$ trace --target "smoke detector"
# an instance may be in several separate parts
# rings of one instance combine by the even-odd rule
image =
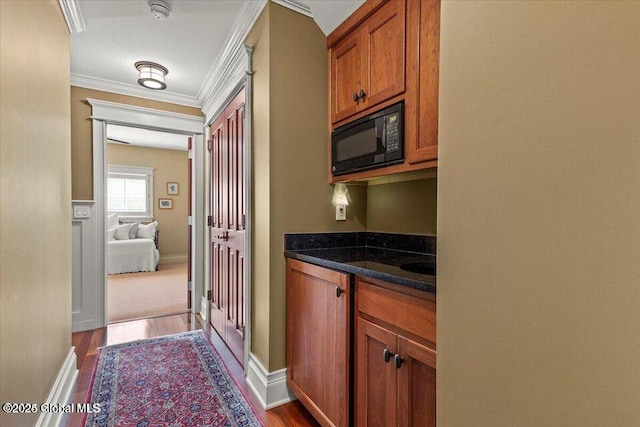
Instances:
[[[172,10],[168,2],[164,0],[149,0],[148,3],[152,15],[159,20],[164,20],[168,18]]]

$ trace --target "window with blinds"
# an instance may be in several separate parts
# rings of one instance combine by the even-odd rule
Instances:
[[[117,166],[109,165],[107,177],[107,210],[112,213],[115,212],[119,214],[119,217],[137,217],[152,218],[152,214],[153,169],[149,168]]]

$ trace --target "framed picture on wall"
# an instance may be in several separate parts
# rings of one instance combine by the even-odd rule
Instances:
[[[162,209],[172,209],[172,199],[159,199],[159,208]]]
[[[172,195],[178,195],[179,190],[178,183],[174,182],[168,182],[167,185],[167,194]]]

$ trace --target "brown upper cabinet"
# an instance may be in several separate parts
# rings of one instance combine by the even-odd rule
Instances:
[[[440,0],[368,0],[327,37],[329,51],[330,131],[402,100],[405,104],[404,155],[405,163],[336,177],[329,173],[330,182],[350,181],[415,170],[436,167],[438,155],[438,98],[440,31]]]
[[[407,69],[407,94],[405,102],[405,159],[411,164],[438,159],[438,114],[439,72],[440,24],[440,0],[408,1],[409,30],[407,37],[409,46],[416,47],[407,51],[407,61],[409,65]]]
[[[361,111],[368,111],[382,102],[404,92],[405,88],[405,25],[406,5],[405,0],[389,0],[330,49],[331,75],[331,113],[332,123],[336,123]]]

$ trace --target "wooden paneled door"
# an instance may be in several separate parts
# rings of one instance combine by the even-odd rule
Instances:
[[[211,247],[210,272],[210,317],[212,325],[229,347],[240,363],[244,364],[245,308],[246,301],[245,288],[245,253],[246,191],[244,154],[245,146],[245,92],[244,87],[211,124],[208,148],[210,152],[210,215],[208,219]]]

